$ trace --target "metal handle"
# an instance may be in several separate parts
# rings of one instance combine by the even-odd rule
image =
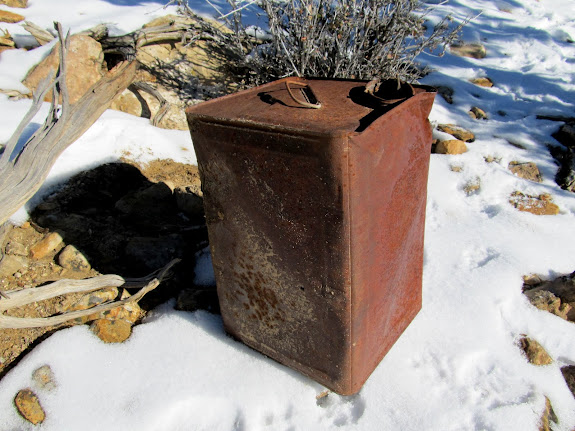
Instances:
[[[285,80],[286,89],[291,97],[295,102],[303,107],[313,109],[321,109],[322,105],[317,98],[308,84],[303,83],[295,81]],[[291,88],[290,89],[290,84],[300,86],[300,91],[305,100],[298,99],[294,94]]]

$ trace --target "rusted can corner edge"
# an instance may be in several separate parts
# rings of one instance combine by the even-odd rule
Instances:
[[[210,115],[197,114],[186,111],[189,126],[195,121],[200,121],[204,123],[224,126],[238,128],[243,130],[248,129],[258,131],[284,134],[294,136],[298,136],[318,138],[340,139],[359,134],[358,132],[350,131],[342,131],[332,132],[328,131],[322,132],[296,128],[266,124],[262,124],[254,121],[238,119],[234,120],[226,118],[217,118]]]

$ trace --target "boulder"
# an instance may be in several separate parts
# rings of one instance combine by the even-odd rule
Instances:
[[[554,361],[552,359],[543,347],[535,340],[528,337],[522,337],[519,341],[520,347],[527,358],[531,364],[539,366],[548,365]]]
[[[532,162],[525,162],[513,161],[509,163],[508,168],[513,174],[521,178],[536,182],[542,182],[542,176],[536,164]]]
[[[58,264],[64,268],[79,272],[88,271],[92,268],[84,255],[72,245],[67,245],[60,253],[58,256]]]
[[[435,153],[440,154],[448,154],[453,155],[465,153],[468,150],[466,145],[463,141],[456,139],[450,140],[439,141],[435,147]]]
[[[56,232],[52,232],[35,244],[30,248],[30,257],[35,260],[38,260],[43,258],[49,254],[54,251],[62,244],[63,240],[62,236]]]
[[[24,16],[11,12],[3,10],[0,10],[0,22],[9,23],[17,23],[22,21],[26,18]]]
[[[439,124],[437,127],[438,130],[447,133],[451,135],[455,138],[462,141],[467,142],[473,142],[475,139],[475,135],[471,132],[461,127],[451,124]]]
[[[28,6],[28,0],[0,0],[0,4],[5,5],[9,7],[22,8],[27,8]]]
[[[70,45],[67,60],[67,77],[66,82],[70,97],[70,103],[72,104],[78,101],[86,92],[93,85],[101,79],[104,73],[104,56],[101,44],[87,35],[78,34],[70,37]],[[42,80],[51,73],[55,72],[59,63],[58,51],[59,47],[55,45],[50,54],[28,73],[22,83],[33,92]],[[46,101],[51,101],[51,91],[45,98]]]
[[[511,205],[512,205],[520,211],[527,212],[537,215],[555,215],[559,213],[559,207],[552,202],[552,197],[548,194],[543,194],[536,196],[526,195],[518,191],[514,191],[510,196],[509,201]]]
[[[14,400],[14,402],[19,413],[24,419],[35,425],[42,423],[45,420],[46,416],[37,396],[31,389],[23,389],[18,392]]]
[[[476,107],[472,107],[470,111],[469,112],[470,117],[474,119],[483,120],[487,120],[488,116],[486,112],[480,108]]]
[[[479,43],[464,43],[462,44],[455,44],[450,46],[450,52],[455,55],[462,57],[467,57],[471,58],[480,59],[485,58],[487,54],[485,47]]]

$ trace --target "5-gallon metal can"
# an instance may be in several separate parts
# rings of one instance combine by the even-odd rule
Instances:
[[[433,104],[434,90],[430,87],[383,81],[378,89],[363,81],[288,78],[189,107],[187,116],[200,172],[211,251],[223,321],[227,332],[260,352],[308,376],[340,394],[356,393],[421,308],[424,225],[427,181],[432,130],[427,118]]]

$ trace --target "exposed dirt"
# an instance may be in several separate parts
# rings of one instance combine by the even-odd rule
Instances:
[[[12,274],[10,270],[0,278],[0,289],[9,295],[12,290],[34,287],[63,278],[86,278],[105,273],[112,273],[127,277],[142,277],[161,267],[174,258],[179,258],[183,261],[174,268],[172,276],[139,302],[145,311],[172,297],[178,297],[185,289],[187,296],[196,289],[205,296],[206,288],[193,285],[196,254],[207,246],[208,242],[200,195],[200,183],[197,167],[166,160],[157,160],[145,166],[137,166],[125,159],[122,163],[107,164],[75,176],[56,192],[48,197],[32,212],[30,222],[10,229],[1,245],[3,253],[22,262],[22,267]],[[70,323],[57,328],[9,329],[0,330],[0,378],[24,356],[35,345],[56,330],[74,324]],[[20,317],[45,317],[62,312],[63,302],[70,303],[71,297],[67,295],[11,310],[5,314]],[[88,260],[93,269],[80,271],[63,268],[59,263],[59,253],[68,244],[73,244]],[[58,232],[65,240],[42,258],[36,261],[30,257],[30,248],[51,232]],[[208,296],[213,300],[214,294]]]

